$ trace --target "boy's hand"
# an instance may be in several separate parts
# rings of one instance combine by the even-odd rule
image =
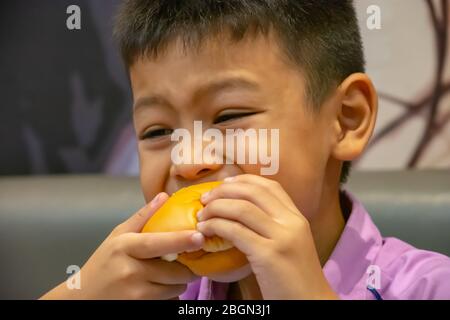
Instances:
[[[241,175],[229,179],[202,197],[202,202],[207,206],[198,214],[200,222],[197,226],[198,230],[207,236],[217,235],[230,241],[241,251],[246,255],[257,280],[263,299],[327,299],[338,298],[332,290],[323,274],[308,221],[298,210],[288,195],[281,187],[278,182],[254,175]]]
[[[197,278],[188,268],[177,262],[167,262],[158,258],[162,255],[190,250],[197,250],[202,247],[204,238],[200,233],[193,231],[166,233],[139,233],[150,216],[168,199],[167,194],[161,193],[149,204],[142,208],[126,221],[116,227],[113,231],[95,252],[81,269],[81,290],[68,290],[63,283],[41,298],[52,298],[61,299],[65,298],[96,299],[166,299],[175,298],[184,292],[188,283]]]

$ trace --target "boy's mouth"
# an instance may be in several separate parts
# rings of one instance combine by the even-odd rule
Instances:
[[[215,253],[225,251],[230,249],[234,247],[230,242],[224,239],[215,236],[213,237],[209,237],[205,239],[205,243],[202,249],[192,252],[184,252],[180,253],[191,259],[195,259],[209,253]],[[171,253],[173,254],[168,254],[161,257],[163,260],[171,262],[177,260],[179,254],[175,253]]]

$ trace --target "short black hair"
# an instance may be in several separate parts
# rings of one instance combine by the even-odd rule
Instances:
[[[274,32],[281,48],[290,61],[303,71],[307,81],[306,88],[306,96],[310,105],[317,111],[332,90],[351,74],[365,71],[365,64],[362,43],[356,15],[352,0],[183,0],[124,0],[116,17],[114,34],[120,48],[123,60],[128,68],[138,58],[146,55],[155,57],[171,42],[176,39],[181,39],[186,47],[198,46],[208,37],[228,32],[232,41],[239,41],[249,34],[262,34],[267,35],[270,30]],[[345,161],[342,166],[340,181],[345,183],[352,163]]]

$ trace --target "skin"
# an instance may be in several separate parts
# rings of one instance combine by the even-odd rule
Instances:
[[[352,74],[334,88],[321,107],[319,112],[313,112],[305,95],[305,79],[298,67],[289,63],[280,50],[274,35],[249,37],[237,43],[215,38],[206,40],[199,50],[185,50],[179,41],[174,41],[157,57],[141,57],[129,68],[134,102],[133,118],[138,142],[141,184],[146,203],[162,192],[152,209],[143,209],[111,234],[81,270],[86,278],[86,292],[77,295],[94,298],[103,297],[106,291],[116,297],[161,299],[176,298],[194,277],[185,267],[176,262],[168,264],[152,258],[168,253],[179,252],[201,246],[203,240],[200,235],[197,244],[192,239],[192,233],[182,233],[165,237],[161,234],[137,234],[145,221],[169,195],[183,186],[234,177],[201,198],[206,207],[200,212],[198,230],[205,236],[218,235],[230,241],[248,257],[250,267],[230,286],[230,296],[242,299],[338,299],[321,270],[332,252],[345,225],[344,217],[339,200],[339,179],[342,161],[355,159],[362,153],[373,131],[377,110],[377,95],[369,78],[364,74]],[[172,129],[185,128],[193,132],[193,120],[202,120],[203,130],[209,128],[228,129],[275,128],[280,130],[279,149],[279,172],[273,176],[258,177],[262,164],[213,164],[209,163],[176,165],[171,162],[170,154],[174,143],[169,140]],[[46,298],[65,296],[66,289],[56,288]],[[120,278],[118,269],[130,270],[127,278]],[[242,114],[222,122],[224,115]],[[111,271],[98,279],[104,267]],[[115,255],[123,258],[120,262],[112,260]],[[174,288],[173,279],[179,279]]]
[[[145,206],[123,223],[117,226],[98,248],[81,269],[81,290],[68,290],[65,281],[41,297],[41,299],[169,299],[177,296],[186,290],[186,284],[197,277],[188,269],[181,264],[162,261],[159,257],[167,252],[198,250],[202,246],[204,239],[202,235],[194,231],[190,231],[174,233],[144,234],[139,233],[149,218],[168,198],[167,194],[161,193],[149,204]]]

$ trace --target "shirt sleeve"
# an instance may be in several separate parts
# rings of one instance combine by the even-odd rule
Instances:
[[[421,268],[415,272],[411,282],[398,296],[399,299],[412,300],[450,300],[450,260],[448,257],[439,255],[439,256],[426,263],[426,270],[420,270]]]

